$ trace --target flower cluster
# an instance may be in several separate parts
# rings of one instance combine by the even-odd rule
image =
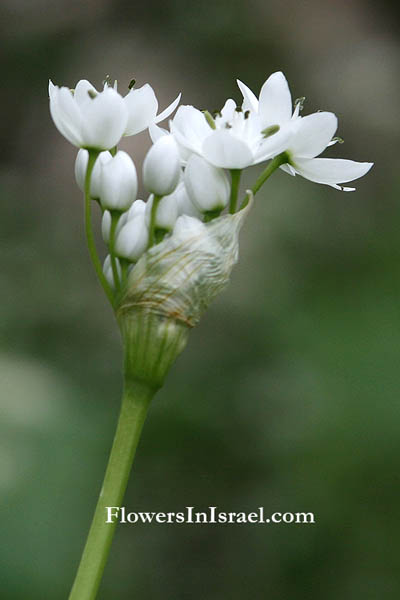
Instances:
[[[331,112],[319,112],[306,116],[301,116],[302,100],[293,103],[287,81],[281,71],[271,75],[263,85],[258,98],[243,82],[237,81],[243,100],[239,106],[229,98],[220,111],[213,115],[190,106],[180,106],[166,130],[158,125],[175,111],[180,101],[180,95],[158,115],[158,103],[153,89],[147,84],[137,89],[132,85],[124,97],[106,81],[102,91],[98,91],[86,80],[79,81],[74,90],[49,84],[51,114],[57,128],[71,143],[80,148],[75,163],[76,179],[89,204],[91,199],[98,201],[102,211],[102,234],[108,250],[100,278],[111,299],[123,291],[135,264],[151,248],[171,237],[178,236],[186,229],[194,235],[204,233],[204,225],[219,217],[226,208],[232,216],[246,203],[237,204],[241,171],[247,167],[269,161],[251,190],[255,194],[274,170],[280,168],[291,175],[298,174],[314,182],[325,184],[344,191],[354,190],[341,185],[365,175],[373,164],[341,159],[317,158],[327,147],[336,142],[337,117]],[[135,164],[127,153],[116,148],[123,137],[136,134],[148,128],[153,144],[145,158],[143,166],[143,183],[148,193],[147,201],[137,199],[138,181]],[[93,237],[87,223],[89,246]],[[92,258],[96,264],[96,250],[91,247]]]

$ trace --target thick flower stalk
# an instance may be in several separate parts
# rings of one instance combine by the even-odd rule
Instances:
[[[124,97],[106,82],[101,92],[84,79],[72,89],[49,85],[50,111],[56,127],[73,144],[79,148],[75,164],[75,180],[84,193],[85,227],[89,252],[98,278],[114,311],[121,333],[124,352],[124,388],[120,416],[102,489],[72,591],[69,600],[93,600],[97,594],[116,524],[106,521],[106,506],[121,506],[125,489],[149,403],[187,342],[190,332],[216,295],[227,285],[231,271],[238,258],[238,238],[241,227],[254,202],[253,197],[278,167],[293,175],[299,174],[310,180],[347,191],[355,189],[339,185],[364,175],[373,165],[340,159],[317,158],[320,153],[336,141],[337,118],[333,113],[322,112],[304,117],[300,115],[301,103],[293,103],[285,76],[279,72],[270,76],[261,88],[259,99],[244,83],[237,81],[244,100],[239,107],[231,98],[215,116],[190,106],[180,106],[166,130],[157,124],[172,114],[179,102],[180,95],[158,116],[158,103],[153,89],[147,84],[136,90],[132,85]],[[147,200],[137,199],[138,179],[134,162],[126,152],[116,148],[124,136],[136,134],[148,128],[153,143],[144,160],[142,176]],[[243,168],[266,163],[251,189],[240,199],[240,179]],[[92,207],[95,202],[102,215],[101,230],[105,246],[100,259],[92,226]]]

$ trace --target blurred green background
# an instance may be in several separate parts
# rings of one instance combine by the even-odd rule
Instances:
[[[1,201],[0,493],[1,501],[0,597],[6,600],[64,600],[68,595],[98,493],[118,413],[121,384],[121,347],[114,319],[90,265],[84,239],[82,199],[72,174],[76,150],[57,132],[48,114],[47,81],[72,86],[82,77],[99,86],[107,73],[117,80],[124,93],[131,78],[153,85],[163,109],[181,89],[184,103],[214,110],[230,96],[241,99],[234,80],[239,77],[257,92],[271,71],[284,70],[294,97],[306,96],[305,114],[322,108],[336,112],[345,144],[333,147],[327,155],[377,163],[350,195],[278,172],[263,189],[241,235],[241,255],[229,288],[209,309],[151,407],[124,504],[131,510],[177,511],[191,504],[200,510],[212,504],[223,510],[314,511],[318,523],[311,525],[159,525],[119,526],[98,599],[239,600],[258,598],[309,600],[399,599],[400,595],[399,557],[400,437],[400,242],[399,171],[397,156],[400,122],[398,115],[400,59],[396,3],[361,0],[212,2],[97,0],[2,0],[1,69],[2,86]],[[139,168],[150,143],[146,133],[123,141]],[[254,180],[260,168],[247,173],[247,186]]]

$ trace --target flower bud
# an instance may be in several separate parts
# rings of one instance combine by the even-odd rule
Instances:
[[[200,235],[204,235],[207,230],[205,224],[197,218],[186,215],[181,215],[177,220],[175,226],[173,230],[173,237],[176,243],[178,239],[183,242],[190,238],[194,236]]]
[[[178,216],[178,204],[175,192],[167,196],[162,197],[158,204],[155,219],[155,228],[169,231],[173,228]],[[152,194],[146,204],[145,217],[147,227],[150,227],[152,207],[153,207],[154,196]]]
[[[145,223],[145,219],[144,212],[127,221],[122,227],[116,236],[115,247],[116,254],[133,262],[137,261],[147,248],[149,241],[149,234],[148,229]]]
[[[130,220],[139,215],[144,215],[146,203],[139,199],[134,202],[129,210],[121,214],[118,220],[115,235],[117,236],[121,230],[124,225]],[[103,215],[102,222],[102,234],[104,242],[107,244],[109,243],[109,239],[111,227],[111,222],[112,220],[110,212],[106,210]]]
[[[131,220],[135,217],[144,213],[146,208],[146,204],[143,200],[139,199],[137,199],[132,205],[128,212],[127,210],[126,216],[127,214],[127,220]]]
[[[101,225],[102,236],[105,243],[108,244],[109,242],[111,226],[112,217],[110,212],[106,210],[103,214]]]
[[[179,215],[187,215],[202,220],[203,215],[193,203],[190,198],[188,194],[185,186],[183,182],[178,185],[178,186],[174,193],[176,195],[178,206],[178,211]]]
[[[148,191],[159,196],[169,195],[174,191],[179,181],[181,173],[179,151],[176,143],[174,139],[171,135],[166,135],[159,138],[151,148],[144,159],[143,168],[143,174],[144,184]]]
[[[91,183],[90,194],[93,199],[98,199],[100,195],[101,175],[102,166],[112,159],[112,156],[108,150],[100,153],[95,163],[91,176]],[[84,149],[80,149],[77,155],[75,163],[75,175],[76,181],[80,189],[84,191],[85,180],[88,161],[88,151]]]
[[[200,156],[193,154],[190,158],[187,164],[184,175],[184,182],[190,198],[197,208],[203,212],[222,210],[227,206],[230,194],[230,185],[228,177],[223,169],[213,166]]]
[[[130,207],[136,198],[137,188],[137,177],[135,165],[130,157],[126,152],[118,151],[114,157],[102,165],[100,176],[100,200],[103,207],[111,210],[124,211]]]
[[[103,272],[106,278],[106,279],[112,288],[116,287],[115,286],[114,278],[112,268],[110,255],[107,255],[103,265]],[[118,276],[121,277],[121,267],[118,259],[116,259],[116,264],[117,268]]]

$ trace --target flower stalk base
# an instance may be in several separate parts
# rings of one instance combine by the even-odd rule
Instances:
[[[120,507],[122,503],[133,461],[150,402],[156,390],[143,382],[137,381],[126,374],[125,378],[121,410],[113,444],[102,488],[79,567],[70,595],[68,600],[94,600],[97,594],[115,530],[117,522],[107,523],[107,517],[106,506]]]

